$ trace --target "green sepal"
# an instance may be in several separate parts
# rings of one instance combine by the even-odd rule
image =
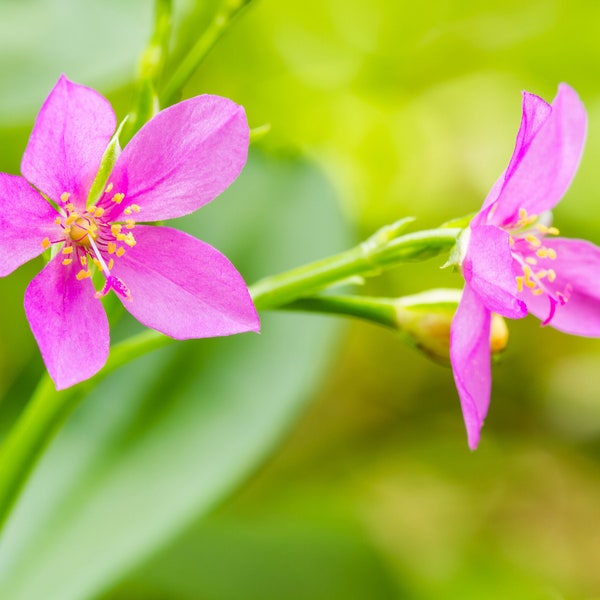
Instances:
[[[110,177],[112,170],[121,150],[119,142],[119,137],[124,126],[129,117],[125,117],[118,127],[115,133],[112,137],[102,157],[101,163],[98,172],[90,189],[87,200],[87,206],[95,204],[103,193]]]

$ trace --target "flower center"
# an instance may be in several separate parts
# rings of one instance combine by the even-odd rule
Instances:
[[[66,268],[74,263],[81,268],[76,274],[76,279],[81,280],[91,277],[94,267],[103,274],[106,280],[102,290],[96,293],[96,297],[101,297],[111,290],[131,301],[131,295],[126,285],[117,277],[111,273],[116,260],[123,256],[129,248],[135,247],[136,242],[132,231],[136,224],[131,215],[140,211],[139,205],[131,205],[122,212],[127,216],[124,223],[110,223],[105,216],[105,209],[99,206],[89,206],[81,215],[69,200],[71,195],[66,192],[60,195],[60,214],[54,221],[62,230],[62,234],[55,240],[45,239],[41,241],[44,248],[48,248],[54,244],[63,244],[61,251],[63,256],[62,263]],[[124,194],[118,193],[113,195],[110,201],[119,205],[124,200]],[[113,189],[110,183],[105,192],[109,193]]]
[[[517,222],[503,228],[510,234],[510,243],[513,257],[520,266],[523,274],[516,276],[517,289],[520,293],[528,290],[535,296],[546,295],[550,302],[550,309],[548,317],[543,321],[542,325],[548,324],[553,317],[557,305],[564,305],[568,301],[572,288],[568,283],[562,291],[556,289],[555,282],[558,276],[552,266],[552,261],[556,260],[558,254],[554,248],[544,245],[544,236],[559,235],[559,229],[541,223],[539,215],[529,215],[525,209],[521,208]]]

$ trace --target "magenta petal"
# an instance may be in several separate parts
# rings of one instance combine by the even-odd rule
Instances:
[[[112,272],[125,284],[131,294],[131,301],[124,300],[123,304],[132,315],[142,323],[176,339],[197,338],[228,335],[242,332],[259,330],[259,320],[246,286],[241,276],[227,258],[209,245],[183,232],[165,227],[136,226],[134,233],[137,245],[116,261]]]
[[[72,194],[71,201],[79,208],[84,207],[88,192],[98,170],[103,153],[116,127],[116,118],[108,101],[95,90],[70,82],[63,74],[44,103],[38,115],[21,163],[21,170],[24,177],[56,202],[64,191]]]
[[[490,335],[491,313],[481,302],[473,291],[466,284],[462,297],[451,326],[450,355],[454,378],[459,395],[470,448],[475,449],[479,443],[480,431],[489,407],[491,387],[491,364]]]
[[[471,227],[467,254],[462,265],[464,278],[488,309],[508,318],[522,318],[528,313],[524,304],[517,296],[517,286],[513,268],[513,260],[510,249],[509,234],[494,226],[488,226]]]
[[[59,239],[61,229],[53,222],[58,214],[52,206],[21,177],[0,173],[0,230],[2,234],[0,238],[0,276],[6,276],[22,264],[39,255],[44,251],[42,242],[46,237],[50,240]]]
[[[513,222],[520,208],[525,208],[529,214],[539,214],[554,207],[566,192],[577,170],[583,150],[587,127],[587,118],[585,109],[575,91],[566,84],[560,84],[557,95],[552,104],[552,112],[544,119],[538,112],[544,113],[546,104],[543,100],[532,95],[526,95],[524,99],[522,123],[514,153],[506,172],[504,185],[498,195],[493,216],[493,224],[504,225]]]
[[[570,334],[591,337],[600,337],[600,287],[597,282],[600,271],[600,248],[589,242],[575,239],[545,238],[543,242],[544,246],[555,249],[556,253],[555,260],[537,258],[536,269],[554,269],[557,279],[551,283],[546,279],[542,280],[546,288],[555,295],[564,293],[568,298],[566,304],[557,303],[555,312],[548,324],[559,330]],[[546,294],[535,296],[527,291],[523,297],[531,313],[545,322],[550,313],[550,301]]]
[[[482,210],[492,205],[498,198],[502,190],[507,179],[509,179],[527,151],[532,141],[541,127],[552,112],[551,106],[541,98],[533,94],[523,92],[522,109],[522,118],[519,130],[517,136],[512,157],[506,170],[496,182],[488,194],[483,205]]]
[[[192,212],[213,199],[227,188],[236,178],[246,162],[249,142],[249,129],[243,108],[228,99],[203,94],[163,110],[142,128],[127,145],[117,161],[111,179],[113,186],[111,194],[125,193],[125,199],[110,217],[116,219],[129,204],[135,203],[141,207],[140,220],[151,221],[175,218]],[[111,206],[106,196],[101,202],[103,207]]]
[[[74,277],[78,269],[62,266],[60,254],[52,260],[31,282],[25,293],[25,310],[31,329],[40,349],[45,365],[58,390],[66,388],[85,380],[97,373],[105,364],[109,351],[109,334],[108,321],[101,302],[94,298],[94,288],[90,279],[79,281]]]

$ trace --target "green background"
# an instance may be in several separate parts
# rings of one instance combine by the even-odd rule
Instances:
[[[0,597],[11,599],[193,600],[578,599],[600,599],[600,346],[598,341],[567,337],[530,318],[510,324],[511,344],[494,371],[492,403],[478,451],[469,452],[451,372],[403,345],[398,336],[370,325],[311,315],[264,314],[262,334],[183,343],[150,356],[112,375],[77,409],[36,470],[0,543]],[[233,260],[248,282],[348,247],[386,223],[413,214],[422,229],[475,211],[510,158],[520,118],[520,90],[528,90],[551,100],[560,81],[577,89],[590,114],[588,143],[579,173],[554,218],[563,235],[600,242],[597,173],[600,159],[599,4],[590,0],[410,2],[385,0],[256,0],[224,36],[183,92],[186,97],[205,92],[225,95],[245,106],[251,128],[270,123],[270,133],[252,146],[250,162],[241,177],[220,199],[176,225],[217,246]],[[99,90],[113,102],[120,118],[127,113],[138,56],[150,32],[153,14],[150,1],[1,0],[0,11],[0,170],[16,174],[35,114],[60,73]],[[42,264],[34,261],[0,282],[3,333],[0,337],[0,425],[5,432],[24,405],[43,367],[22,310],[23,290]],[[440,269],[444,257],[401,268],[368,282],[363,291],[393,297],[439,286],[461,287],[458,275]],[[173,49],[175,57],[189,47],[218,3],[175,2],[178,32]],[[112,328],[115,340],[140,328],[126,316]]]

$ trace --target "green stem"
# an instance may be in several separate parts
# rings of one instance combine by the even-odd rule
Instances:
[[[408,234],[391,240],[378,238],[377,234],[362,244],[339,254],[297,268],[281,274],[265,278],[253,285],[251,289],[255,304],[258,309],[276,308],[289,303],[301,297],[309,297],[331,285],[358,276],[372,276],[398,263],[424,260],[452,247],[455,243],[460,230],[441,228]]]
[[[301,298],[281,307],[281,309],[326,314],[343,315],[358,318],[396,330],[399,330],[398,313],[395,299],[353,296],[343,296],[323,295],[305,298]]]
[[[216,14],[191,49],[179,64],[165,86],[160,95],[162,106],[166,107],[176,102],[182,89],[212,48],[237,16],[252,0],[227,0]]]
[[[127,362],[174,341],[170,338],[153,330],[149,330],[114,346],[104,369],[89,380],[62,391],[56,391],[48,375],[44,375],[31,400],[0,448],[0,526],[4,523],[29,473],[40,455],[60,426],[81,400],[98,382]],[[304,297],[308,297],[331,285],[355,276],[372,275],[399,262],[425,259],[448,249],[455,243],[459,230],[444,228],[414,233],[394,238],[400,227],[394,226],[380,231],[364,243],[347,251],[260,281],[249,289],[257,309],[276,309]],[[379,319],[385,325],[387,317],[382,312]],[[339,312],[345,313],[340,304]]]

